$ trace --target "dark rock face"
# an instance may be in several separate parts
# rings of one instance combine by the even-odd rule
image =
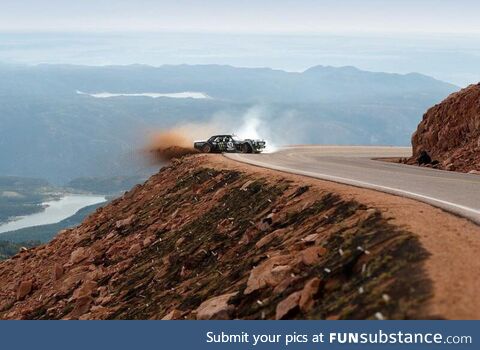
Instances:
[[[432,160],[428,153],[426,151],[422,151],[417,159],[417,163],[420,165],[423,165],[432,163]]]
[[[434,158],[437,162],[440,169],[468,172],[480,170],[480,84],[476,84],[451,95],[446,100],[427,111],[412,138],[413,156],[409,163],[430,164]],[[428,163],[426,155],[431,158]]]

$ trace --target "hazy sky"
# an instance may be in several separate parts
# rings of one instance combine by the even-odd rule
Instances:
[[[196,0],[54,0],[0,0],[0,31],[197,31],[234,32],[392,32],[463,33],[480,33],[480,0]]]

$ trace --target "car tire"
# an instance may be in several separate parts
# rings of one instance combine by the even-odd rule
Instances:
[[[242,146],[242,153],[251,153],[253,152],[252,148],[249,143],[244,143]]]
[[[206,144],[202,146],[201,151],[204,153],[210,153],[211,151],[211,146],[208,144]]]

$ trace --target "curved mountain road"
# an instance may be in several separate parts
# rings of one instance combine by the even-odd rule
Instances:
[[[291,146],[280,149],[278,152],[261,154],[225,154],[228,158],[238,161],[262,167],[341,183],[407,197],[430,204],[469,219],[480,225],[480,175],[458,173],[393,163],[378,161],[373,158],[394,157],[410,157],[412,148],[406,147],[348,146]]]

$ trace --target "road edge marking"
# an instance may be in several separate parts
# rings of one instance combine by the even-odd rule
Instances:
[[[405,190],[371,183],[342,177],[294,169],[282,166],[265,163],[260,161],[243,159],[240,154],[223,154],[226,158],[243,163],[258,166],[264,168],[310,177],[353,186],[375,190],[381,192],[400,196],[416,200],[442,209],[454,214],[468,219],[480,225],[480,210],[478,210],[451,202]],[[471,215],[466,214],[471,212]]]

